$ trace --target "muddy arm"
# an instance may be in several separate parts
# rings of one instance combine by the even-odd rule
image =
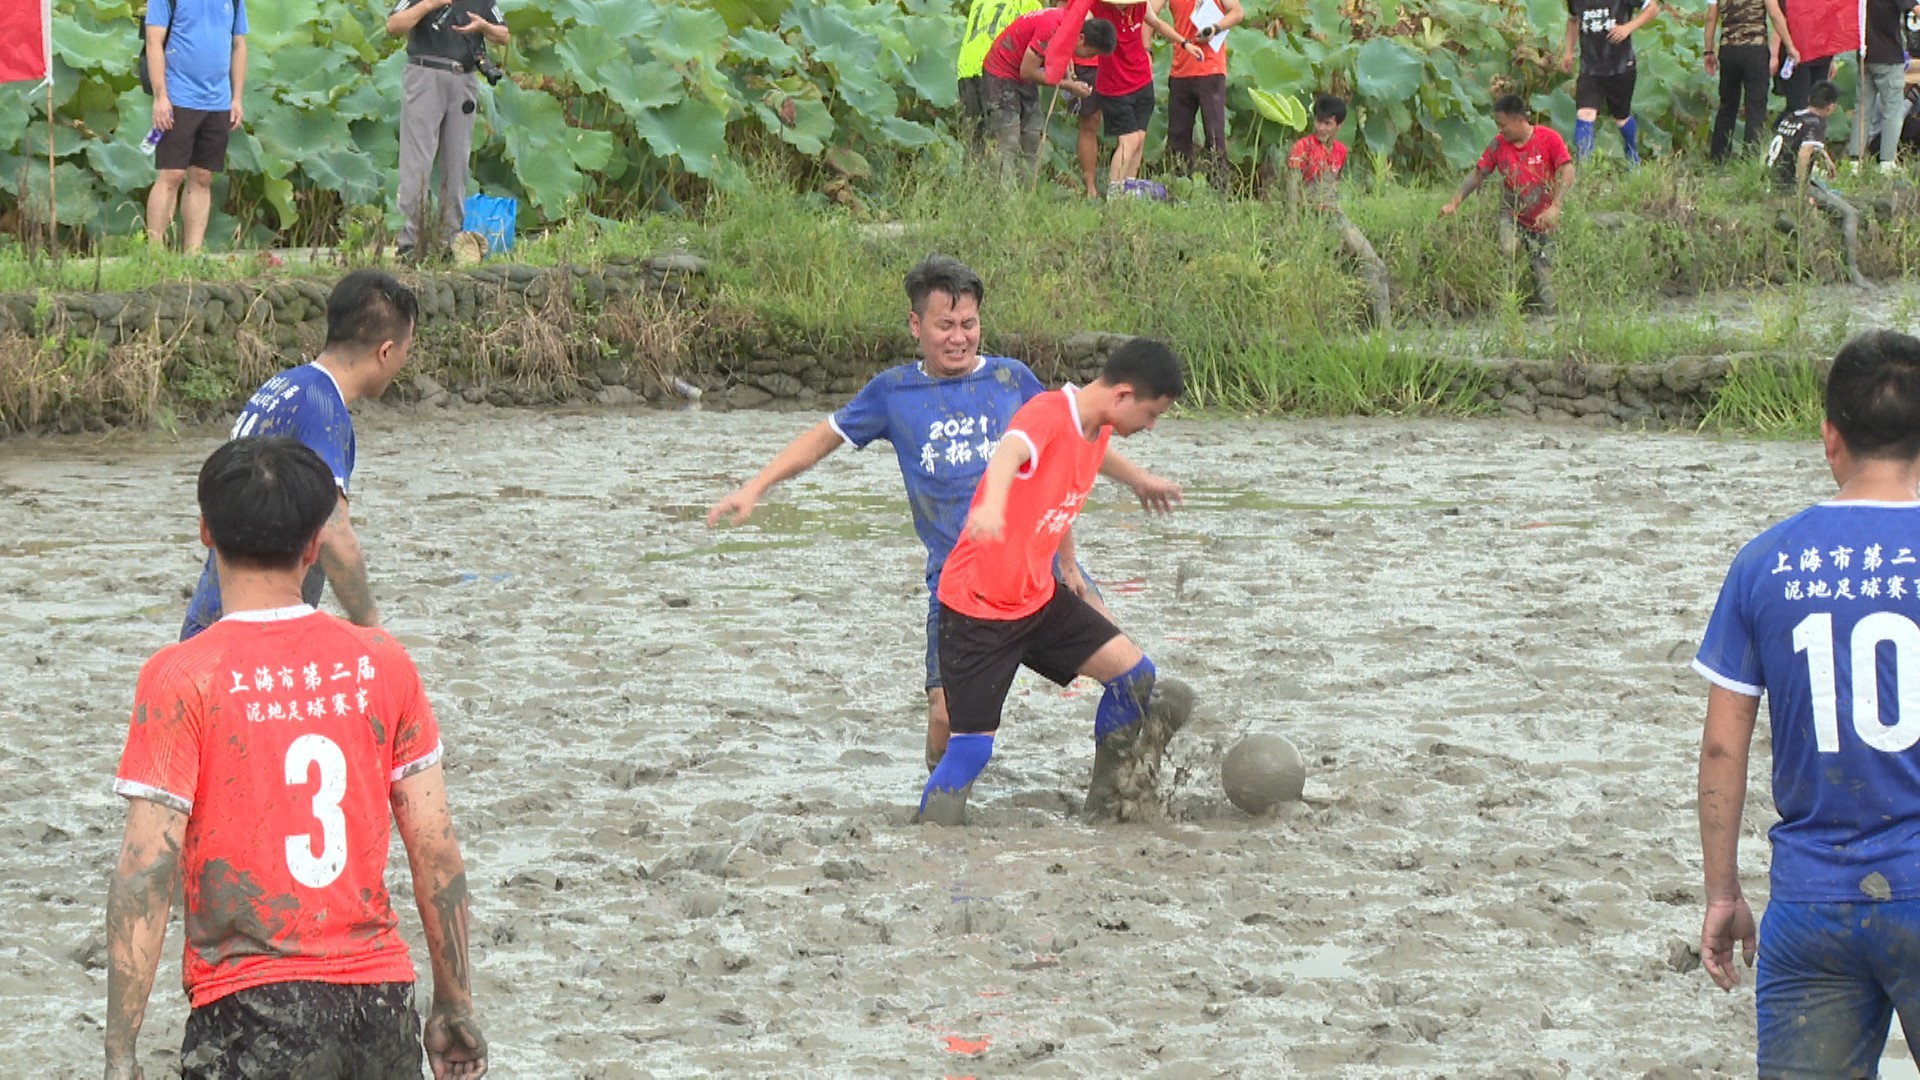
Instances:
[[[129,802],[122,847],[109,886],[107,902],[108,976],[108,1005],[105,1036],[105,1075],[111,1080],[140,1077],[136,1045],[155,977],[173,896],[179,885],[179,856],[188,815],[145,798],[132,798]]]
[[[705,520],[710,528],[724,519],[737,524],[747,521],[760,498],[775,484],[802,474],[846,442],[829,421],[823,421],[787,445],[754,477],[711,507]]]
[[[477,1023],[472,1003],[469,940],[470,910],[466,876],[447,801],[442,767],[436,764],[394,783],[390,799],[397,829],[407,852],[418,909],[421,916],[433,975],[432,1005],[422,1035],[436,1080],[447,1077],[478,1077],[486,1071],[487,1045]]]
[[[1116,450],[1109,447],[1101,463],[1100,474],[1125,485],[1133,491],[1145,510],[1167,513],[1182,500],[1182,491],[1179,485],[1158,476],[1138,466]]]
[[[379,615],[371,595],[363,552],[351,523],[347,498],[343,493],[338,498],[334,512],[322,528],[319,560],[336,597],[351,621],[358,625],[372,627],[379,625]]]
[[[1718,986],[1729,990],[1739,979],[1732,961],[1732,945],[1740,939],[1749,965],[1754,957],[1753,918],[1740,886],[1737,851],[1746,794],[1750,747],[1760,699],[1715,685],[1710,690],[1699,763],[1697,810],[1703,857],[1706,910],[1702,936],[1703,965]]]

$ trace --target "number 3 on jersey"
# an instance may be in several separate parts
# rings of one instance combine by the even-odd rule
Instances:
[[[1920,740],[1920,627],[1903,615],[1883,611],[1867,615],[1854,625],[1848,650],[1851,658],[1852,695],[1851,712],[1853,730],[1867,746],[1889,753],[1904,752]],[[1793,631],[1794,652],[1807,654],[1810,694],[1818,751],[1837,754],[1840,749],[1835,651],[1831,613],[1814,613],[1802,620]],[[1897,698],[1893,710],[1894,724],[1882,723],[1879,671],[1882,644],[1891,645]]]
[[[344,870],[346,858],[346,821],[340,806],[346,792],[346,764],[342,750],[331,740],[318,734],[304,734],[289,746],[285,761],[285,781],[290,786],[305,786],[314,767],[319,769],[319,787],[312,799],[312,813],[321,826],[319,853],[315,855],[313,837],[307,833],[288,836],[285,841],[287,862],[293,877],[301,884],[311,888],[322,888],[336,880]]]

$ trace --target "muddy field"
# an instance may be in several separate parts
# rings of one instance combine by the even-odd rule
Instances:
[[[424,416],[375,407],[362,414],[355,507],[387,624],[414,649],[446,732],[451,789],[475,888],[477,996],[499,1076],[1663,1076],[1751,1073],[1752,990],[1720,995],[1687,955],[1700,918],[1692,775],[1706,686],[1686,668],[1726,564],[1740,541],[1832,489],[1815,446],[1481,423],[1170,421],[1127,452],[1189,486],[1186,508],[1148,520],[1119,489],[1102,487],[1080,526],[1082,557],[1137,640],[1200,693],[1198,720],[1174,745],[1165,825],[1088,827],[1073,815],[1089,774],[1094,693],[1022,676],[967,830],[910,826],[921,780],[923,587],[891,453],[842,453],[775,495],[747,527],[710,534],[703,508],[815,418],[811,414],[497,411],[482,407]],[[103,894],[124,811],[108,788],[139,663],[173,636],[198,566],[191,477],[219,432],[0,443],[0,715],[8,794],[0,825],[0,1057],[17,1076],[97,1076],[104,991]],[[1217,788],[1223,750],[1246,731],[1285,733],[1310,761],[1306,803],[1258,821],[1230,807]],[[168,1074],[184,1022],[175,921],[142,1046],[150,1077]],[[1756,790],[1743,852],[1750,895],[1762,900],[1770,806]],[[425,965],[396,844],[401,920]],[[1887,1075],[1914,1075],[1897,1035]]]

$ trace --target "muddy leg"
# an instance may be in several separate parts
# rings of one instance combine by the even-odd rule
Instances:
[[[1156,786],[1160,763],[1169,740],[1189,721],[1195,698],[1190,688],[1179,680],[1162,677],[1154,680],[1143,719],[1114,731],[1097,741],[1092,779],[1084,811],[1089,820],[1137,821],[1158,810]]]

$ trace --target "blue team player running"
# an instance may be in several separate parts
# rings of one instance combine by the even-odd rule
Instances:
[[[1920,340],[1888,331],[1856,337],[1838,353],[1828,379],[1822,439],[1839,494],[1763,532],[1743,548],[1730,569],[1694,666],[1711,681],[1699,769],[1698,806],[1707,897],[1701,944],[1704,966],[1717,985],[1730,991],[1740,979],[1732,955],[1737,940],[1751,966],[1757,950],[1758,1075],[1764,1077],[1874,1077],[1896,1009],[1910,1041],[1920,1033],[1920,707],[1920,349]],[[1759,931],[1740,885],[1737,862],[1750,747],[1762,693],[1769,697],[1773,796],[1781,820],[1773,826],[1769,900]]]
[[[348,493],[355,462],[355,437],[349,407],[356,399],[380,397],[408,358],[417,316],[417,301],[413,292],[388,273],[363,269],[346,275],[331,292],[327,306],[327,339],[320,354],[310,363],[273,376],[250,397],[231,431],[231,438],[276,435],[292,437],[316,452],[331,470],[339,492],[335,510],[322,531],[319,561],[303,583],[304,602],[316,605],[327,582],[350,621],[361,626],[377,626],[380,620],[369,587],[364,557],[350,519]],[[181,640],[187,640],[218,621],[223,613],[216,566],[210,553],[181,628]]]
[[[926,689],[928,696],[927,763],[932,770],[946,749],[949,735],[946,698],[938,666],[939,607],[936,595],[941,571],[961,531],[975,488],[1013,414],[1044,387],[1020,360],[978,355],[984,284],[976,274],[954,258],[934,255],[914,267],[904,279],[909,302],[908,325],[920,345],[922,359],[885,370],[870,380],[849,404],[786,446],[758,474],[709,508],[707,523],[746,521],[761,498],[773,485],[802,473],[845,444],[859,449],[880,438],[893,443],[918,535],[927,550],[926,579],[929,595],[926,656]],[[1180,487],[1137,467],[1117,453],[1108,454],[1100,473],[1131,488],[1146,509],[1164,511],[1181,498]],[[1059,579],[1071,591],[1098,603],[1075,560],[1070,536],[1061,544]]]

